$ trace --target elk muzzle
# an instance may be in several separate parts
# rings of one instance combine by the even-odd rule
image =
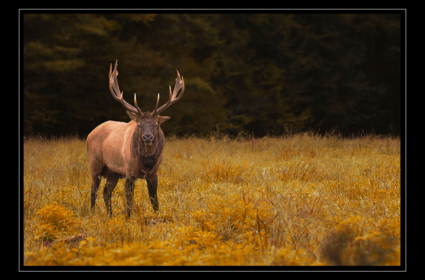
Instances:
[[[145,145],[152,145],[153,140],[154,138],[153,134],[143,134],[142,138]]]

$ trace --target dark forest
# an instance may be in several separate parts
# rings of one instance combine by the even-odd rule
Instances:
[[[126,101],[133,105],[133,94],[137,93],[138,104],[143,111],[153,111],[160,92],[160,106],[168,100],[169,85],[174,86],[177,69],[184,78],[186,88],[183,98],[163,114],[172,118],[161,126],[166,136],[206,136],[218,133],[234,137],[239,135],[276,136],[302,131],[321,133],[333,131],[346,135],[357,135],[363,131],[378,134],[400,134],[402,90],[401,75],[401,24],[403,15],[399,10],[384,13],[280,13],[258,14],[254,13],[130,14],[98,14],[56,13],[40,14],[26,10],[21,19],[21,98],[24,135],[72,136],[86,137],[96,126],[108,120],[128,122],[130,119],[121,105],[111,97],[108,79],[109,68],[118,58],[120,87]]]

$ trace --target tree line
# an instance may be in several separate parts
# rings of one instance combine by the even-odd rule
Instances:
[[[168,85],[174,86],[177,69],[184,78],[186,90],[182,99],[163,114],[173,118],[162,125],[165,134],[203,136],[218,132],[234,136],[243,134],[266,135],[280,135],[296,131],[310,130],[321,133],[332,130],[348,134],[369,131],[383,134],[400,132],[401,68],[400,13],[383,14],[301,14],[250,14],[207,14],[46,14],[24,13],[22,24],[22,93],[24,134],[61,135],[79,135],[84,137],[99,124],[107,120],[130,121],[125,111],[110,95],[108,76],[110,63],[118,59],[119,83],[125,99],[132,105],[134,92],[142,110],[152,111],[156,105],[157,92],[161,94],[160,105],[168,100]]]

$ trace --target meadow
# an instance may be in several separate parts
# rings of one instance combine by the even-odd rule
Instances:
[[[47,139],[31,138],[24,142],[23,161],[23,238],[24,266],[254,266],[361,266],[400,266],[400,186],[400,138],[369,135],[344,139],[335,135],[322,136],[304,133],[277,138],[190,138],[186,139],[166,138],[163,161],[158,174],[159,213],[155,214],[150,203],[145,180],[137,180],[134,196],[135,208],[130,219],[125,219],[124,179],[120,179],[112,197],[113,219],[107,215],[102,193],[105,180],[101,183],[94,212],[90,210],[90,195],[91,179],[85,139],[72,138]]]

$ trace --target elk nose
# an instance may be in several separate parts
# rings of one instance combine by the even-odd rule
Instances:
[[[146,142],[152,142],[153,140],[153,135],[151,134],[145,134],[147,135],[143,135],[143,141]]]

